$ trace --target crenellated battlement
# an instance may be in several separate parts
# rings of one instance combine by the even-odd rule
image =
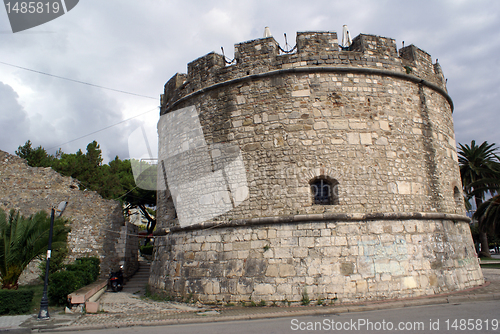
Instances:
[[[404,47],[399,50],[399,55],[405,68],[409,72],[416,76],[423,77],[429,76],[429,74],[433,74],[439,85],[445,88],[445,79],[440,66],[437,62],[433,64],[431,55],[424,51],[425,50],[420,49],[412,44],[411,46]]]
[[[377,57],[385,59],[392,59],[397,62],[397,58],[398,56],[396,44],[394,39],[373,35],[361,34],[354,38],[351,46],[349,51],[360,52],[368,56]]]
[[[225,61],[223,56],[214,52],[208,54],[193,61],[188,64],[188,75],[190,80],[199,81],[203,81],[207,79],[206,77],[211,75],[211,73],[218,69],[226,67]]]
[[[395,39],[372,35],[361,34],[354,38],[352,44],[348,50],[342,50],[339,46],[337,32],[297,32],[296,45],[293,52],[285,52],[273,37],[256,39],[239,43],[235,45],[233,62],[227,62],[223,55],[212,52],[189,63],[187,74],[176,74],[167,82],[162,100],[162,113],[171,108],[176,101],[195,92],[217,84],[250,78],[255,75],[265,75],[290,70],[315,71],[319,67],[324,71],[339,69],[345,72],[352,68],[363,68],[382,71],[384,76],[393,73],[402,76],[407,75],[411,77],[425,80],[446,91],[445,79],[438,63],[433,64],[430,54],[412,45],[397,50]]]
[[[267,38],[257,39],[237,44],[236,43],[234,52],[237,65],[245,67],[259,65],[263,63],[271,63],[278,54],[279,56],[279,45],[273,37],[269,37]]]
[[[337,36],[337,32],[297,32],[297,36],[296,40],[298,53],[301,54],[317,54],[333,52],[338,52],[339,48]]]

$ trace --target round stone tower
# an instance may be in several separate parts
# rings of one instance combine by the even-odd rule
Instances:
[[[161,118],[159,123],[158,222],[153,269],[149,283],[153,288],[164,290],[176,298],[191,296],[204,302],[253,301],[300,301],[306,293],[309,299],[345,302],[430,295],[473,287],[484,282],[476,257],[463,202],[452,120],[453,103],[446,90],[445,81],[438,62],[433,65],[430,54],[412,45],[397,50],[394,39],[362,34],[356,37],[348,50],[340,50],[336,32],[298,32],[293,52],[284,52],[272,36],[235,45],[235,63],[228,64],[223,55],[211,53],[188,64],[188,74],[175,74],[167,83],[161,99]]]

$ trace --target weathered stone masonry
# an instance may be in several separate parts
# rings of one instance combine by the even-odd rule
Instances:
[[[137,237],[137,227],[125,222],[121,206],[118,202],[111,200],[106,200],[93,191],[80,191],[77,180],[61,175],[50,168],[36,168],[28,166],[25,160],[0,150],[0,207],[8,213],[11,209],[19,210],[26,217],[42,210],[50,213],[51,208],[58,205],[62,201],[67,201],[68,205],[63,216],[71,220],[71,231],[68,236],[69,261],[79,257],[95,256],[101,259],[101,276],[107,276],[110,270],[116,270],[120,264],[124,264],[125,275],[129,275],[135,272],[138,266],[137,257],[138,242]]]
[[[280,300],[299,301],[306,289],[310,298],[349,301],[414,296],[452,291],[483,284],[483,277],[477,262],[460,193],[461,186],[455,144],[452,115],[453,105],[439,64],[433,64],[430,55],[412,45],[398,51],[394,39],[362,34],[354,39],[350,51],[339,51],[336,32],[308,32],[297,34],[297,52],[281,55],[278,44],[272,37],[241,43],[235,46],[236,65],[226,66],[222,55],[211,53],[188,64],[188,74],[177,74],[167,82],[162,100],[162,115],[190,106],[196,106],[206,142],[213,146],[228,142],[242,149],[250,195],[243,203],[227,213],[200,224],[182,228],[178,226],[173,203],[168,190],[158,192],[158,228],[169,234],[158,238],[150,284],[178,296],[193,295],[203,301]],[[321,178],[336,185],[337,205],[316,205],[311,183]]]

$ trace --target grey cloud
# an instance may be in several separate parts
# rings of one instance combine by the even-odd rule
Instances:
[[[25,140],[24,140],[26,131],[29,130],[30,124],[27,113],[18,101],[18,95],[11,86],[5,84],[0,81],[0,141],[2,150],[13,152],[19,147],[17,146],[24,144]]]
[[[82,2],[69,13],[45,25],[32,29],[32,34],[1,35],[0,60],[39,70],[104,86],[159,98],[166,80],[177,72],[186,72],[187,63],[211,51],[220,52],[221,45],[230,58],[233,54],[233,44],[261,37],[265,26],[269,26],[276,40],[284,45],[283,33],[287,33],[289,44],[294,45],[296,31],[317,30],[331,30],[340,32],[343,24],[348,24],[353,36],[362,33],[375,34],[395,38],[400,48],[403,39],[407,45],[412,43],[439,59],[448,80],[448,89],[456,108],[454,115],[457,142],[469,142],[473,139],[500,143],[500,135],[496,121],[499,80],[493,73],[497,73],[500,65],[496,56],[500,50],[500,23],[496,13],[500,12],[500,1],[438,1],[424,0],[416,2],[391,0],[381,1],[341,1],[321,0],[312,2],[296,1],[262,1],[258,0],[189,2],[176,0],[165,2],[149,0],[137,2],[110,0],[105,1],[89,0]],[[19,70],[2,82],[20,81],[30,94],[22,97],[24,109],[23,127],[14,148],[29,138],[34,138],[43,146],[52,147],[150,109],[160,101],[138,98],[80,85]],[[158,118],[142,117],[62,147],[65,152],[73,152],[80,148],[84,150],[88,142],[96,138],[109,160],[118,154],[122,158],[127,157],[127,136],[137,126],[148,119],[155,123]],[[9,137],[16,137],[9,127]]]

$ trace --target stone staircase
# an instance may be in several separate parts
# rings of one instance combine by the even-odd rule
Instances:
[[[146,290],[146,286],[148,282],[149,278],[150,268],[150,263],[144,260],[139,260],[139,268],[134,275],[129,278],[124,285],[123,291],[126,292],[141,296],[145,294]]]

